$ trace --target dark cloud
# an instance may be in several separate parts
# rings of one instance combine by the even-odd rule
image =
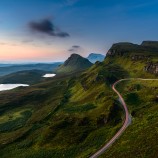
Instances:
[[[73,45],[75,46],[73,46],[71,47],[77,49],[81,47],[77,45]]]
[[[83,48],[81,46],[77,45],[73,45],[68,51],[71,53],[82,53],[83,52]]]
[[[70,35],[68,33],[64,32],[63,32],[56,33],[56,36],[61,37],[69,37]]]
[[[74,49],[70,49],[67,51],[72,52],[74,51]]]
[[[29,28],[33,31],[40,33],[46,34],[52,36],[60,37],[62,38],[71,36],[68,34],[68,33],[60,31],[54,24],[51,20],[47,19],[43,19],[43,20],[36,22],[38,21],[31,21],[28,26],[29,26]]]

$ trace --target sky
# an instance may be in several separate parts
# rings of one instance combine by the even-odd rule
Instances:
[[[157,28],[158,24],[158,0],[84,0],[0,0],[0,62],[46,62],[63,61],[73,53],[77,53],[85,57],[90,53],[94,52],[104,54],[106,53],[113,43],[122,42],[131,42],[139,44],[144,40],[158,40],[158,32]]]

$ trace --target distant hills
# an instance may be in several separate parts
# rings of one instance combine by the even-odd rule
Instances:
[[[59,73],[66,73],[73,72],[77,71],[84,70],[92,66],[93,65],[88,59],[84,58],[81,56],[77,54],[72,54],[64,63],[63,65],[59,66],[56,72]]]
[[[43,75],[47,73],[47,71],[39,70],[23,70],[25,71],[20,71],[13,73],[0,77],[0,84],[6,84],[10,83],[15,84],[19,83],[26,84],[34,84],[44,80],[44,78],[42,78]]]
[[[80,56],[81,55],[76,54],[72,54],[64,63],[62,62],[55,62],[50,64],[45,63],[23,64],[0,64],[0,76],[4,76],[9,74],[21,71],[30,70],[36,70],[49,71],[58,73],[73,72],[83,70],[88,68],[93,65],[91,64],[97,62],[95,61],[99,61],[101,62],[104,60],[105,56],[101,54],[91,53],[87,58],[87,59]]]
[[[103,62],[102,61],[104,60],[105,56],[101,54],[93,53],[89,54],[89,56],[87,58],[90,62],[95,63],[97,61]]]
[[[33,64],[22,64],[14,65],[4,66],[4,63],[2,67],[0,64],[0,76],[2,76],[12,73],[25,70],[32,70],[36,69],[36,70],[51,71],[55,71],[55,70],[58,66],[62,64],[62,62],[54,62],[56,63],[49,64],[45,63]]]

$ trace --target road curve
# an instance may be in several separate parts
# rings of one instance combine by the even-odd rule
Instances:
[[[119,83],[123,81],[130,80],[140,80],[147,81],[154,80],[158,80],[158,79],[151,79],[135,78],[128,78],[124,79],[121,79],[115,82],[112,86],[113,91],[117,94],[122,105],[124,109],[125,113],[125,119],[123,125],[120,130],[116,133],[110,141],[99,150],[89,158],[97,158],[101,155],[116,141],[122,134],[129,125],[130,123],[131,125],[131,117],[128,111],[127,105],[126,104],[123,98],[120,93],[116,90],[115,86]]]

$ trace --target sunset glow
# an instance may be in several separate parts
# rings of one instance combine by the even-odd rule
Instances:
[[[156,14],[158,11],[156,7],[158,3],[157,0],[151,1],[145,0],[141,0],[138,2],[129,0],[116,2],[102,0],[98,1],[94,0],[41,0],[14,0],[1,0],[0,3],[0,58],[1,62],[9,61],[13,62],[34,61],[63,61],[73,53],[77,53],[85,57],[90,53],[97,52],[103,54],[105,54],[112,44],[119,41],[130,41],[134,43],[139,43],[143,40],[157,40],[158,32],[156,31],[158,22]],[[79,49],[72,49],[72,47],[77,45]],[[152,12],[148,11],[152,8]]]
[[[59,61],[64,58],[66,58],[66,53],[65,55],[64,50],[57,48],[52,48],[54,49],[47,47],[48,48],[34,46],[30,45],[24,45],[26,44],[17,45],[5,44],[0,46],[0,60],[3,61],[37,61],[53,61],[57,60]]]

